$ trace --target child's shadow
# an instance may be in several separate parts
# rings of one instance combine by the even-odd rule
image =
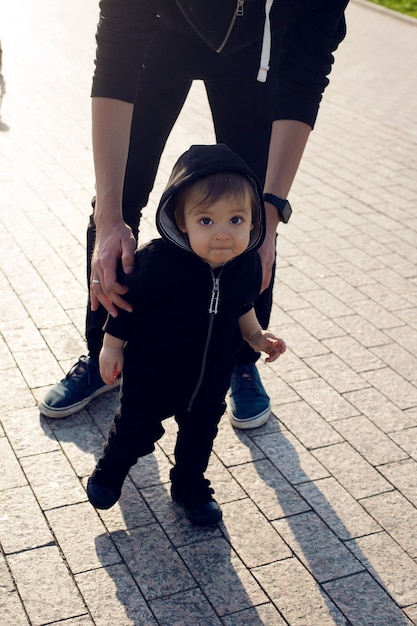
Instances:
[[[165,434],[153,454],[143,458],[129,471],[119,503],[107,511],[97,511],[121,557],[120,562],[108,564],[108,534],[96,536],[96,553],[103,566],[103,573],[112,579],[117,607],[113,607],[118,616],[113,622],[134,624],[140,626],[155,626],[159,623],[180,624],[187,626],[221,626],[220,616],[228,616],[230,626],[260,626],[271,623],[277,626],[284,624],[278,612],[269,602],[260,585],[246,568],[228,540],[224,525],[201,528],[195,527],[186,519],[182,510],[172,502],[169,493],[170,484],[169,477],[176,436],[176,424],[172,418],[164,422]],[[100,454],[118,401],[118,393],[109,393],[95,400],[82,413],[63,420],[48,420],[56,438],[64,448],[84,485]]]
[[[253,463],[231,468],[231,472],[290,547],[296,557],[276,562],[254,572],[260,583],[268,585],[271,597],[284,617],[290,621],[292,608],[283,601],[289,577],[293,584],[302,586],[302,593],[307,594],[309,607],[324,605],[328,607],[323,613],[332,615],[332,624],[353,624],[404,626],[411,624],[388,593],[395,593],[400,606],[413,603],[403,601],[407,592],[405,576],[402,581],[398,572],[393,572],[393,579],[386,585],[360,548],[360,536],[365,535],[380,537],[385,534],[382,529],[352,497],[350,504],[352,519],[347,522],[354,534],[347,527],[330,503],[330,498],[335,502],[339,499],[345,512],[350,508],[343,505],[343,500],[350,497],[337,482],[289,432],[281,429],[278,420],[271,418],[264,427],[249,432],[235,431],[240,440],[250,448]],[[316,616],[309,624],[329,623],[321,616]],[[336,605],[346,618],[342,622],[334,611]]]

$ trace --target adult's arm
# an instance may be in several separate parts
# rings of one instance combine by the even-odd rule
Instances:
[[[93,310],[97,308],[100,301],[112,316],[118,315],[116,305],[123,309],[130,311],[132,307],[122,297],[128,289],[118,283],[116,277],[117,262],[121,258],[124,273],[130,274],[133,270],[136,242],[130,227],[125,224],[122,214],[122,198],[124,177],[128,153],[133,104],[116,99],[93,97],[92,102],[92,134],[96,188],[96,199],[94,217],[96,228],[96,240],[92,261],[91,305]]]
[[[116,264],[120,258],[126,274],[132,271],[134,262],[133,255],[136,243],[130,228],[124,223],[122,215],[122,201],[123,185],[128,152],[133,106],[137,93],[138,80],[148,44],[157,19],[154,0],[101,0],[99,21],[96,36],[97,45],[92,90],[92,133],[96,188],[96,201],[94,215],[96,227],[96,241],[92,261],[91,306],[94,311],[101,302],[112,316],[118,316],[117,306],[131,312],[132,306],[122,297],[128,289],[116,281]]]
[[[277,93],[274,105],[274,120],[271,136],[265,186],[265,192],[274,194],[281,198],[287,198],[298,169],[305,147],[316,120],[323,93],[329,82],[328,76],[334,61],[333,53],[346,35],[345,10],[349,0],[324,0],[304,15],[289,23],[287,27],[279,60],[275,61],[272,66],[274,84]],[[275,238],[279,221],[276,208],[266,202],[266,236],[263,244],[259,251],[263,268],[263,280],[262,289],[266,288],[270,282],[275,253]]]

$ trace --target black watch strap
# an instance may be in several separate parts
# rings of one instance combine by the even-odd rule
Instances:
[[[277,210],[279,217],[280,221],[284,223],[288,222],[292,213],[292,209],[290,204],[287,199],[282,199],[275,195],[270,193],[263,193],[263,200],[273,205]]]

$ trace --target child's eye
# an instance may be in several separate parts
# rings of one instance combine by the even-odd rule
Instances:
[[[230,220],[232,224],[240,224],[242,222],[242,218],[239,216],[236,216],[232,217],[231,220]]]
[[[209,225],[213,223],[211,219],[212,218],[206,217],[202,218],[201,217],[200,223],[204,225]]]

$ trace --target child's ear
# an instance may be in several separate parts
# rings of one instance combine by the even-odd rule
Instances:
[[[185,222],[183,216],[179,211],[175,211],[174,213],[176,224],[178,228],[181,232],[186,233],[187,231],[185,226]]]

